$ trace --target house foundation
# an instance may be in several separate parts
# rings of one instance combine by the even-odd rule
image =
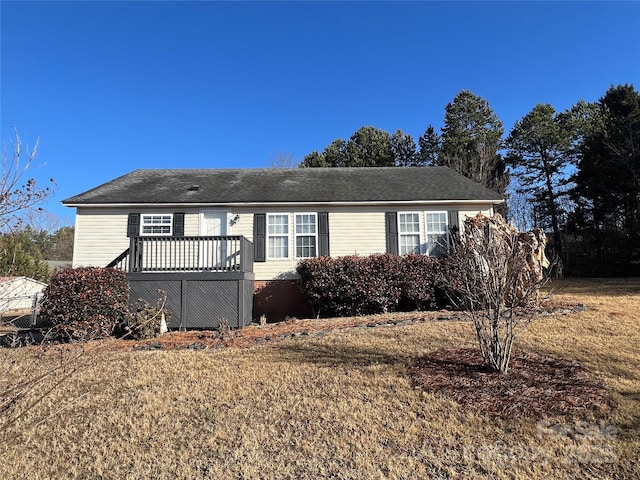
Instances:
[[[255,320],[259,320],[263,314],[269,322],[283,321],[286,317],[311,318],[313,314],[312,308],[304,300],[298,284],[298,280],[279,280],[257,280],[254,282],[255,288],[253,302],[253,315]]]

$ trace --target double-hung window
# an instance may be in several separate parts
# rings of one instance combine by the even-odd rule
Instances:
[[[303,214],[295,214],[295,240],[296,250],[295,254],[296,258],[308,258],[316,256],[317,248],[317,217],[315,213],[305,213]]]
[[[426,238],[427,244],[426,253],[431,256],[436,256],[446,252],[448,248],[447,212],[427,212],[425,218]]]
[[[399,252],[401,255],[417,253],[416,254],[421,253],[420,242],[420,217],[419,213],[412,212],[412,213],[398,213],[399,235]]]
[[[267,250],[269,259],[287,259],[289,256],[289,214],[267,214]]]
[[[173,218],[172,214],[141,214],[141,229],[140,234],[145,236],[160,235],[172,235],[172,223]]]

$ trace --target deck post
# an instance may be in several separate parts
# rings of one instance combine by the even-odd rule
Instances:
[[[131,237],[130,240],[129,254],[128,263],[128,272],[133,273],[138,272],[138,266],[139,262],[137,261],[139,252],[138,251],[138,243],[137,241],[138,237]]]

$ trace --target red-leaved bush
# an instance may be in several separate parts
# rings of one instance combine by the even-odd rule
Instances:
[[[432,257],[424,255],[414,254],[401,257],[400,287],[402,294],[403,305],[405,309],[414,309],[421,310],[437,308],[437,295],[442,282],[442,273],[444,257]]]
[[[318,316],[345,316],[384,313],[401,309],[411,310],[434,307],[439,276],[439,259],[420,255],[401,256],[388,254],[376,254],[370,256],[320,257],[301,260],[295,268],[300,277],[301,291]]]
[[[129,298],[129,285],[126,273],[112,268],[84,267],[75,269],[68,268],[55,273],[45,291],[45,295],[40,310],[40,316],[44,321],[52,324],[54,337],[61,341],[90,340],[112,335],[117,325],[127,319],[130,314],[128,306]]]

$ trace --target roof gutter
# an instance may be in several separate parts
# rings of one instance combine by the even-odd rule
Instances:
[[[293,205],[298,206],[378,206],[401,205],[441,205],[445,204],[462,205],[469,205],[488,204],[497,205],[505,202],[504,199],[495,200],[489,199],[483,200],[427,200],[399,201],[373,201],[359,202],[355,201],[345,202],[223,202],[219,203],[213,202],[186,203],[174,202],[132,203],[62,203],[68,207],[120,208],[125,207],[160,207],[173,206],[196,207],[208,207],[215,206],[224,207],[289,206]]]

